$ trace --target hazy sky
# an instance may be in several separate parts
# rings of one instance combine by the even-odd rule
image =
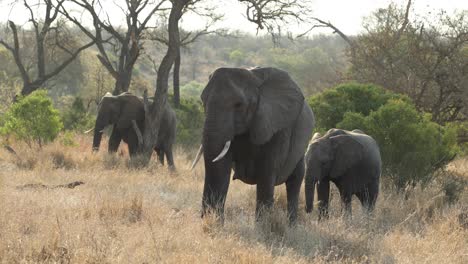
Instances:
[[[320,18],[331,22],[347,34],[355,34],[360,32],[362,28],[362,18],[368,15],[373,11],[379,8],[386,7],[392,0],[305,0],[303,1],[311,1],[313,10],[313,15]],[[225,20],[219,23],[218,27],[225,27],[255,33],[256,29],[255,25],[247,21],[243,16],[245,10],[236,0],[221,0],[213,2],[218,5],[219,10],[225,14]],[[414,12],[422,14],[432,10],[444,9],[450,13],[456,10],[468,10],[468,0],[414,0]],[[0,21],[5,22],[10,19],[20,24],[27,20],[27,14],[24,10],[23,5],[19,4],[12,9],[9,3],[13,0],[0,0]],[[191,28],[198,27],[204,24],[200,19],[192,17],[185,17],[182,24],[185,28]],[[119,8],[108,7],[107,9],[113,17],[117,18],[121,16],[121,12]],[[407,0],[393,0],[398,5],[405,6]],[[300,27],[292,26],[293,31],[300,31]],[[124,0],[115,0],[118,2]]]

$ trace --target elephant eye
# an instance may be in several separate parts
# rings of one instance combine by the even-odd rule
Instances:
[[[240,110],[242,108],[243,104],[240,102],[238,102],[234,104],[234,108],[237,110]]]

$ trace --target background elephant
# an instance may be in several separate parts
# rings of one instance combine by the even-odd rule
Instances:
[[[347,215],[351,215],[351,199],[352,195],[356,195],[362,203],[363,207],[370,211],[373,210],[379,191],[379,185],[381,170],[381,160],[379,148],[375,140],[371,137],[365,134],[360,130],[349,131],[338,129],[331,129],[323,136],[317,133],[314,136],[306,154],[306,182],[305,186],[306,202],[306,212],[311,212],[313,208],[313,203],[315,186],[317,185],[318,198],[319,204],[319,219],[324,216],[328,216],[328,208],[330,185],[331,180],[338,188],[343,206]]]
[[[273,203],[274,186],[286,183],[289,218],[292,224],[296,219],[298,200],[301,185],[304,175],[304,166],[303,157],[315,123],[313,114],[300,89],[287,73],[281,70],[273,68],[256,68],[251,70],[236,68],[219,68],[212,75],[201,96],[205,110],[206,116],[203,133],[202,147],[200,151],[204,151],[205,179],[202,203],[202,217],[208,210],[215,210],[222,218],[224,209],[225,200],[230,180],[231,168],[235,173],[233,179],[238,179],[248,184],[257,185],[257,217],[261,212],[263,207],[271,207]]]
[[[109,125],[113,125],[112,133],[109,139],[108,152],[116,152],[122,139],[128,145],[129,153],[132,156],[136,154],[138,147],[138,136],[133,124],[135,122],[142,134],[144,130],[144,123],[145,113],[142,99],[130,93],[123,93],[117,96],[112,96],[110,93],[103,97],[99,105],[98,113],[94,129],[93,150],[98,150],[102,136],[102,130]],[[176,117],[175,113],[168,103],[166,105],[161,122],[161,128],[158,134],[157,144],[155,150],[161,163],[164,164],[164,155],[170,167],[174,167],[172,148],[175,139],[176,129]]]

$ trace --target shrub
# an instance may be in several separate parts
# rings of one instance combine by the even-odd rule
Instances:
[[[435,123],[430,120],[430,115],[418,112],[413,104],[400,99],[396,100],[392,99],[375,111],[371,112],[368,116],[358,113],[349,112],[344,114],[343,120],[337,124],[337,127],[350,130],[358,128],[370,135],[378,142],[381,152],[384,170],[384,174],[390,178],[399,190],[409,185],[414,186],[420,182],[424,184],[428,182],[432,179],[434,171],[444,167],[447,163],[453,159],[458,150],[456,142],[456,130],[450,127],[444,127]]]
[[[468,181],[463,178],[450,173],[444,173],[442,179],[442,190],[445,196],[447,203],[452,204],[453,204],[459,200],[462,194],[468,185]]]
[[[82,98],[78,97],[75,97],[73,102],[71,106],[62,114],[62,118],[64,126],[64,129],[69,130],[83,130],[83,131],[88,129],[94,125],[94,118],[88,114],[84,105]]]
[[[44,90],[38,90],[23,98],[19,98],[18,102],[12,105],[5,115],[4,119],[4,123],[1,129],[2,134],[9,136],[11,135],[20,140],[24,141],[31,147],[33,142],[37,143],[40,148],[44,144],[54,140],[63,126],[57,110],[53,107],[52,100],[47,96],[47,92]]]
[[[321,93],[308,98],[308,102],[314,112],[316,120],[316,129],[323,132],[331,128],[336,127],[336,124],[342,121],[344,116],[348,112],[359,113],[366,117],[370,112],[376,110],[383,105],[389,100],[398,98],[409,103],[409,98],[405,96],[386,91],[380,87],[370,84],[347,83],[325,91]]]
[[[70,156],[65,154],[64,152],[57,150],[50,153],[50,154],[53,166],[56,169],[62,168],[67,169],[72,169],[76,167],[76,166],[73,160]]]
[[[61,144],[64,146],[71,147],[75,147],[79,145],[75,142],[75,134],[72,133],[74,132],[67,131],[63,133],[60,139]]]
[[[199,99],[203,89],[204,89],[204,84],[202,84],[196,81],[192,81],[184,85],[180,88],[182,97],[186,97],[184,98],[190,97],[195,99]]]
[[[177,108],[175,108],[177,119],[177,132],[176,139],[177,143],[185,147],[190,147],[198,145],[201,143],[201,137],[203,128],[204,118],[204,114],[202,105],[200,100],[192,98],[185,99],[181,97],[180,106]]]

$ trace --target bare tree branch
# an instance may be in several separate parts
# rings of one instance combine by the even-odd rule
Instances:
[[[246,8],[245,13],[247,20],[257,25],[257,31],[260,30],[266,29],[272,36],[275,39],[277,35],[281,34],[282,25],[290,24],[293,21],[302,23],[306,23],[308,19],[307,14],[312,11],[306,1],[298,0],[237,0],[241,3],[245,4]]]
[[[18,36],[17,28],[14,22],[10,21],[8,22],[10,29],[11,29],[13,34],[14,46],[12,47],[2,40],[0,40],[0,44],[1,44],[6,48],[13,54],[15,61],[24,83],[30,83],[30,78],[27,72],[21,59],[21,54]]]
[[[8,45],[5,40],[0,40],[0,44],[7,48],[13,55],[16,64],[20,72],[23,82],[22,95],[26,95],[42,86],[49,80],[64,70],[81,52],[94,44],[94,40],[72,50],[68,49],[63,45],[64,43],[59,41],[59,36],[64,29],[66,25],[57,22],[59,12],[58,8],[62,7],[65,0],[45,0],[37,3],[36,6],[44,12],[34,10],[27,0],[23,0],[24,5],[29,14],[29,21],[33,26],[33,34],[36,48],[35,53],[36,59],[34,62],[37,69],[37,74],[34,78],[30,76],[29,69],[32,68],[32,64],[25,68],[21,54],[21,48],[19,43],[18,30],[17,26],[10,20],[8,24],[13,36],[13,46]],[[46,68],[47,62],[46,56],[47,52],[53,53],[58,49],[62,50],[68,56],[61,61],[55,61],[55,57],[49,59],[58,64],[48,71]],[[55,34],[55,41],[52,43],[48,43],[49,39],[53,39]],[[42,15],[40,18],[37,14]],[[29,33],[26,29],[28,35]]]
[[[62,14],[81,29],[88,37],[94,40],[99,51],[98,59],[114,78],[115,80],[114,94],[128,91],[131,80],[133,68],[143,49],[142,42],[148,23],[156,12],[163,9],[163,5],[168,0],[162,0],[155,2],[148,0],[125,0],[126,5],[120,7],[125,15],[126,24],[126,28],[117,30],[111,23],[108,13],[104,11],[98,0],[93,1],[81,0],[69,0],[69,1],[82,8],[92,17],[93,21],[94,32],[84,27],[81,22],[71,14],[64,8],[61,9]],[[111,59],[109,52],[113,50],[116,54],[118,61],[114,63]],[[112,38],[106,41],[102,38],[104,33],[110,34]],[[143,10],[148,10],[145,16],[141,18]],[[111,50],[106,48],[106,44],[112,46]],[[103,20],[102,17],[108,17]]]

